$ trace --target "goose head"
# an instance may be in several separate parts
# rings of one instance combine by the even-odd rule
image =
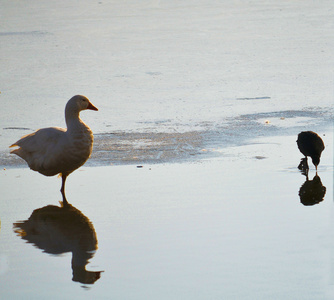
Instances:
[[[84,96],[80,95],[75,95],[77,96],[74,96],[69,100],[68,101],[65,108],[65,118],[67,126],[68,129],[70,125],[70,124],[79,120],[81,120],[80,119],[79,115],[80,111],[87,109],[96,110],[98,109]]]
[[[73,96],[68,102],[66,106],[65,111],[68,107],[69,110],[80,111],[88,109],[97,111],[98,110],[88,99],[88,98],[82,95],[75,95],[77,96]]]
[[[97,111],[98,109],[84,96],[80,95],[76,95],[71,98],[67,103],[65,109],[65,115],[66,123],[68,123],[70,119],[71,120],[78,120],[80,111],[88,109]]]

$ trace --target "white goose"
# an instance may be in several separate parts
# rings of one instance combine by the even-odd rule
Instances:
[[[62,182],[61,191],[64,203],[68,203],[65,196],[65,182],[68,175],[84,164],[91,155],[93,144],[93,134],[89,127],[80,119],[79,115],[80,111],[87,109],[98,110],[85,96],[80,95],[76,95],[67,102],[65,109],[65,117],[67,129],[57,127],[53,127],[40,129],[25,136],[9,147],[20,147],[9,152],[15,154],[24,159],[28,164],[31,169],[47,176],[52,176],[60,174],[62,178]]]

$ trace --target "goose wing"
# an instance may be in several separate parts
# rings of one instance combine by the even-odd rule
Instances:
[[[35,132],[22,137],[22,138],[12,145],[10,147],[18,146],[19,148],[13,150],[10,152],[19,156],[25,160],[28,164],[30,168],[43,174],[48,176],[55,175],[59,173],[59,171],[55,169],[57,165],[57,159],[58,153],[62,151],[63,146],[66,141],[66,129],[61,128],[57,127],[51,127],[49,128],[45,128],[38,130]]]

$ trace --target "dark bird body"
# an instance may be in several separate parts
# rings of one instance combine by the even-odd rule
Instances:
[[[307,132],[302,132],[298,135],[297,144],[300,151],[305,157],[305,161],[306,167],[308,170],[307,157],[308,156],[310,156],[314,165],[315,165],[316,169],[320,162],[321,153],[325,148],[323,141],[317,133],[310,131],[305,131]]]

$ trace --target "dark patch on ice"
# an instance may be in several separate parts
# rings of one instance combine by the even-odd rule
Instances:
[[[145,73],[152,76],[156,76],[161,75],[163,74],[160,72],[156,72],[150,71]]]
[[[139,124],[143,124],[156,125],[163,124],[161,125],[165,124],[170,123],[168,124],[172,123],[172,120],[170,119],[160,119],[162,120],[148,121],[141,121],[137,123]]]
[[[187,159],[191,155],[199,154],[203,140],[202,134],[199,132],[173,133],[141,132],[128,132],[119,131],[111,133],[99,134],[95,135],[94,150],[90,159],[99,165],[122,164],[159,163],[178,161]]]
[[[266,100],[271,99],[271,97],[265,96],[261,97],[251,97],[237,98],[237,100]]]
[[[32,130],[32,129],[24,127],[7,127],[2,129],[6,130]]]
[[[262,156],[254,156],[254,158],[260,160],[265,159],[268,157]]]
[[[333,108],[321,109],[312,107],[301,110],[292,110],[240,115],[241,116],[226,118],[219,124],[212,122],[201,122],[193,126],[194,130],[178,132],[178,126],[185,129],[187,124],[179,124],[172,120],[156,120],[151,123],[147,121],[148,128],[137,131],[125,131],[107,132],[95,135],[93,152],[91,157],[85,165],[89,166],[108,165],[112,164],[119,165],[142,165],[146,164],[190,161],[221,155],[217,149],[254,144],[254,140],[263,137],[296,135],[303,130],[312,130],[322,134],[332,126]],[[310,119],[307,126],[296,124],[290,127],[270,126],[257,120],[276,118],[297,118],[306,117]],[[27,165],[23,160],[14,155],[10,155],[9,151],[0,153],[0,166],[7,167],[11,166],[21,167]],[[266,156],[252,156],[256,159],[264,159]]]
[[[321,120],[322,118],[324,122],[326,122],[333,117],[333,109],[329,108],[328,109],[313,107],[309,107],[302,110],[293,110],[279,111],[262,113],[250,114],[246,114],[239,117],[240,118],[246,118],[254,120],[262,118],[271,118],[269,117],[286,118],[307,117],[314,118],[318,118]]]
[[[148,127],[146,131],[140,132],[126,132],[120,131],[95,135],[95,140],[93,153],[91,159],[88,164],[98,165],[115,164],[128,164],[161,163],[176,162],[206,158],[221,155],[211,149],[223,148],[253,144],[256,138],[271,136],[297,135],[303,128],[299,126],[283,127],[271,126],[258,122],[258,119],[278,117],[290,118],[305,117],[312,118],[309,129],[316,130],[320,130],[320,128],[327,128],[331,124],[333,115],[331,110],[317,110],[310,108],[300,111],[284,111],[241,115],[237,117],[225,119],[223,124],[217,124],[209,122],[197,123],[198,127],[195,126],[196,130],[184,132],[177,132],[177,125],[171,119],[152,122],[158,127]],[[253,156],[257,159],[265,159],[265,156]],[[150,122],[142,122],[150,125]],[[175,129],[171,131],[171,126]]]
[[[21,31],[19,32],[0,32],[0,36],[26,36],[30,35],[34,36],[45,35],[49,33],[46,31]]]
[[[116,78],[128,78],[132,77],[132,75],[126,74],[118,74],[113,76]]]

